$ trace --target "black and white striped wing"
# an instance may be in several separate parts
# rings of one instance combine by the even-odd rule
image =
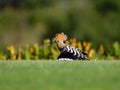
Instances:
[[[70,46],[66,46],[67,52],[71,54],[73,58],[82,60],[86,60],[84,59],[88,60],[87,55],[86,57],[87,54],[74,47]]]
[[[81,51],[74,47],[70,46],[66,46],[65,49],[66,50],[61,51],[60,56],[59,54],[58,60],[63,59],[69,59],[78,60],[76,59],[83,60],[89,60],[86,55],[87,55],[87,54]]]

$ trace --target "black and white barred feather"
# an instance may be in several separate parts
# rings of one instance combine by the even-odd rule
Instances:
[[[88,60],[87,54],[72,46],[66,45],[68,46],[63,47],[65,48],[63,49],[58,57],[58,61],[59,60],[66,58],[64,59],[77,60]]]

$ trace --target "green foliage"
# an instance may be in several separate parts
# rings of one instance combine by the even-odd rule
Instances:
[[[95,47],[98,47],[99,44],[102,43],[107,47],[111,44],[116,40],[116,41],[120,42],[120,34],[119,36],[120,30],[120,24],[119,26],[120,20],[120,1],[118,0],[84,0],[86,1],[80,0],[66,0],[68,1],[60,0],[0,0],[1,13],[0,16],[0,43],[3,43],[3,45],[7,45],[11,44],[12,41],[14,45],[18,45],[24,42],[29,43],[34,43],[33,39],[38,41],[36,42],[41,42],[41,39],[46,38],[53,38],[53,35],[59,32],[64,32],[70,37],[74,37],[81,41],[91,41],[93,42]],[[19,39],[23,38],[25,39],[19,40]],[[20,31],[19,32],[19,33],[16,32]],[[25,35],[22,34],[26,33],[25,34]],[[21,33],[20,35],[18,34]],[[36,39],[35,37],[36,34]],[[17,43],[15,42],[18,41]]]
[[[118,42],[114,42],[116,43],[113,43],[112,47],[109,52],[108,55],[110,56],[114,56],[115,60],[116,58],[120,58],[120,44]]]
[[[16,9],[21,8],[25,8],[30,9],[37,8],[41,6],[47,6],[53,4],[55,0],[0,0],[0,8],[3,9],[7,7],[11,7]]]
[[[95,4],[96,8],[96,9],[101,15],[105,15],[111,12],[118,13],[120,8],[119,6],[120,2],[117,0],[99,0],[95,1],[93,0]]]
[[[57,47],[55,43],[49,39],[45,39],[43,43],[43,45],[39,45],[36,43],[33,45],[31,45],[27,44],[26,46],[22,47],[15,48],[13,45],[7,47],[7,48],[3,54],[3,51],[0,52],[0,59],[3,60],[35,60],[44,59],[48,60],[49,59],[56,60],[60,53],[60,52]],[[87,41],[82,42],[78,41],[75,39],[70,39],[66,41],[66,44],[69,45],[73,46],[87,53],[89,58],[92,60],[108,60],[106,59],[113,60],[119,60],[120,58],[120,45],[118,42],[112,43],[114,44],[110,47],[112,48],[107,49],[101,44],[98,49],[93,48],[92,43],[90,42],[85,42]]]

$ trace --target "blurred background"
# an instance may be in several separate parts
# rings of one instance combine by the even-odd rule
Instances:
[[[63,32],[68,35],[69,38],[76,38],[77,40],[84,41],[88,41],[92,42],[94,47],[97,47],[100,43],[104,44],[104,46],[109,47],[111,43],[115,42],[116,41],[120,42],[120,13],[120,0],[0,0],[0,47],[4,47],[4,46],[12,44],[16,46],[21,45],[23,45],[27,43],[31,44],[36,42],[40,44],[41,44],[43,39],[48,38],[52,39],[56,33]]]

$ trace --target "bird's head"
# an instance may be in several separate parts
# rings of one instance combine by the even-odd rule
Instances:
[[[62,32],[63,33],[59,33],[55,35],[54,41],[57,42],[63,42],[67,40],[67,36]]]

